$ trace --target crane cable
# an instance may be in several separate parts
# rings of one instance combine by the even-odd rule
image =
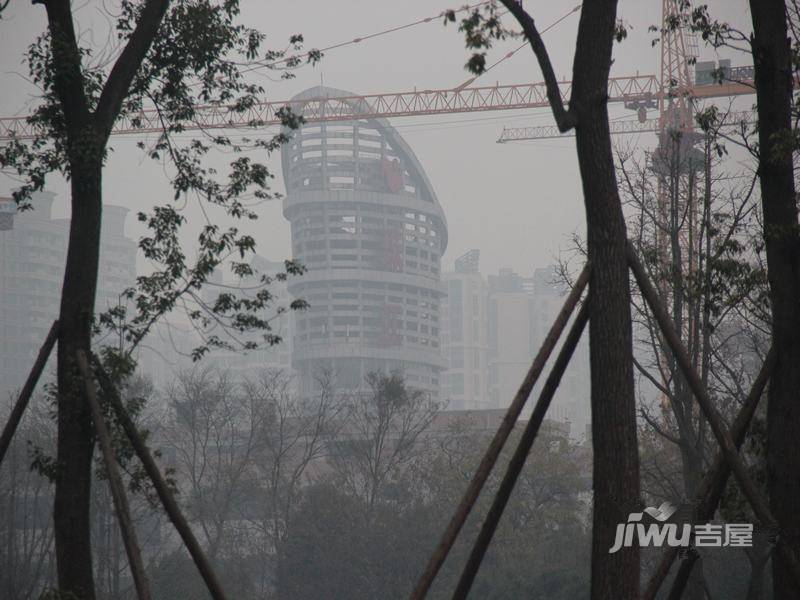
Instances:
[[[431,22],[435,19],[443,18],[447,11],[443,11],[435,15],[424,18],[405,24],[393,27],[377,32],[342,42],[337,43],[320,49],[313,50],[283,58],[272,62],[265,62],[257,61],[258,65],[263,67],[272,68],[281,64],[292,62],[308,57],[314,52],[322,53],[350,45],[406,29],[418,25]],[[453,13],[465,12],[491,3],[495,0],[485,0],[470,5],[466,5],[458,9],[453,9]]]
[[[279,65],[300,60],[309,56],[314,52],[324,53],[336,49],[406,29],[422,24],[431,22],[432,20],[444,17],[446,11],[442,11],[436,15],[424,18],[405,24],[397,26],[318,49],[287,57],[268,63],[257,61],[255,65],[244,72],[262,67],[273,68]],[[542,36],[573,14],[580,10],[582,4],[578,4],[541,31]],[[484,74],[508,59],[527,46],[527,42],[525,42],[485,69]],[[469,5],[457,9],[452,10],[454,14],[469,11],[491,3],[495,0],[486,0]],[[474,82],[480,75],[469,79],[453,89],[459,91]]]
[[[484,74],[513,56],[528,45],[527,41],[508,53],[500,59],[485,69],[482,73],[471,78],[454,88],[454,91],[460,91],[472,83]],[[542,30],[539,35],[542,35],[549,31],[573,14],[580,10],[582,4],[579,4],[573,8]]]

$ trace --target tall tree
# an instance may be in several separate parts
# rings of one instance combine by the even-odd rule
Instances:
[[[719,161],[712,162],[714,144],[719,143],[710,129],[697,150],[692,132],[671,131],[666,137],[670,150],[656,154],[647,166],[640,164],[634,151],[618,151],[620,183],[626,205],[632,241],[652,279],[659,282],[658,294],[707,389],[723,414],[744,401],[764,352],[768,316],[764,310],[766,275],[750,242],[760,237],[756,221],[755,178],[725,173]],[[656,433],[679,450],[681,481],[653,481],[670,478],[675,460],[673,449],[652,454],[648,464],[643,460],[642,484],[649,502],[693,500],[713,450],[704,416],[696,410],[695,398],[646,304],[635,301],[635,346],[639,358],[633,362],[640,375],[659,395],[660,406],[643,398],[640,407],[641,416]],[[695,569],[685,598],[705,598],[701,569]]]
[[[415,572],[421,567],[429,548],[437,541],[429,534],[453,509],[491,438],[491,426],[477,413],[458,416],[442,411],[416,438],[413,459],[396,462],[390,468],[384,493],[370,506],[370,497],[361,490],[339,484],[340,474],[333,472],[305,488],[288,526],[286,543],[279,550],[283,553],[280,597],[313,600],[333,598],[363,599],[408,597]],[[489,600],[524,598],[572,599],[586,596],[589,573],[587,511],[585,472],[589,469],[588,449],[573,445],[563,431],[545,424],[524,468],[510,501],[513,508],[502,522],[475,583],[473,597]],[[450,598],[464,560],[479,530],[479,515],[487,509],[502,477],[498,475],[487,482],[487,491],[442,570],[428,597],[432,599]],[[363,457],[345,452],[336,459],[351,462],[354,470],[363,470]],[[339,437],[351,440],[361,435],[344,428]],[[513,444],[499,458],[505,465],[513,453]],[[424,416],[425,406],[417,408]]]
[[[544,77],[549,102],[560,132],[575,129],[577,150],[587,221],[587,248],[592,267],[590,283],[590,326],[591,396],[594,460],[593,473],[592,598],[637,598],[639,593],[639,551],[636,546],[609,555],[616,525],[640,504],[639,468],[632,359],[632,337],[629,278],[626,256],[626,228],[616,181],[607,110],[608,84],[614,39],[623,39],[626,33],[616,19],[617,0],[601,0],[585,3],[582,7],[572,71],[572,88],[568,109],[564,104],[550,58],[532,17],[517,0],[502,0],[503,4],[518,22],[536,57]],[[484,71],[486,51],[495,40],[507,36],[494,3],[483,9],[476,9],[460,22],[469,49],[476,50],[466,66],[478,74]],[[453,22],[456,16],[451,11],[445,17]]]
[[[286,542],[288,525],[298,508],[303,489],[313,478],[313,471],[329,452],[328,443],[346,420],[343,416],[345,402],[333,386],[330,374],[324,371],[317,377],[318,389],[314,395],[304,398],[294,390],[294,382],[286,373],[279,371],[264,371],[243,383],[243,392],[253,404],[263,404],[270,411],[270,426],[265,436],[263,453],[259,456],[255,475],[258,511],[251,518],[260,533],[262,541],[259,561],[264,566],[259,588],[261,594],[282,593],[279,578],[285,572],[280,563],[284,556],[283,546]]]
[[[796,40],[793,48],[788,35],[786,2],[779,0],[749,0],[754,33],[751,41],[754,60],[758,119],[758,171],[762,196],[763,222],[772,314],[772,333],[778,359],[770,380],[768,395],[767,438],[767,481],[771,508],[781,527],[779,534],[798,556],[800,552],[800,451],[796,440],[800,430],[800,303],[800,227],[793,169],[793,152],[798,148],[792,122],[793,100],[793,80],[800,50]],[[773,585],[776,598],[796,597],[800,592],[781,557],[775,553],[773,557]]]
[[[251,484],[252,472],[263,448],[270,420],[269,407],[263,403],[251,402],[249,398],[239,393],[236,383],[228,372],[220,372],[208,367],[177,373],[175,383],[166,390],[166,400],[170,413],[167,423],[167,431],[163,433],[164,441],[175,455],[176,471],[186,492],[188,517],[202,533],[202,539],[210,560],[214,561],[222,554],[234,555],[243,545],[234,524],[243,522],[243,497]]]
[[[69,179],[71,192],[71,223],[59,314],[57,465],[54,518],[59,593],[63,596],[95,600],[90,532],[90,491],[94,435],[85,390],[75,363],[79,350],[90,354],[100,246],[103,168],[109,149],[109,137],[117,120],[127,116],[135,125],[143,108],[157,109],[164,130],[152,147],[140,146],[153,160],[170,162],[175,201],[183,197],[218,206],[233,220],[257,217],[240,201],[244,193],[267,199],[271,175],[265,166],[241,155],[231,163],[227,178],[204,164],[204,159],[216,146],[239,153],[249,142],[238,144],[223,135],[208,135],[184,144],[172,137],[194,121],[198,104],[219,104],[238,114],[250,108],[264,90],[243,80],[242,65],[271,65],[281,54],[261,51],[264,35],[237,23],[240,3],[236,0],[122,0],[112,29],[119,45],[114,62],[93,64],[91,51],[78,41],[71,0],[33,0],[45,8],[48,28],[27,51],[32,80],[42,88],[43,102],[30,121],[39,127],[37,138],[29,144],[15,139],[0,150],[0,166],[15,168],[25,182],[14,197],[24,209],[31,192],[42,189],[48,174],[59,171]],[[239,332],[252,328],[268,330],[270,325],[258,314],[272,298],[265,287],[255,298],[237,298],[226,292],[208,307],[196,295],[212,271],[231,255],[243,258],[255,248],[255,240],[234,227],[225,228],[209,221],[198,237],[198,258],[190,263],[180,245],[178,231],[186,219],[174,204],[166,204],[138,217],[151,231],[139,244],[145,256],[159,266],[151,275],[138,278],[138,287],[127,292],[138,312],[125,329],[132,342],[140,341],[155,320],[187,297],[196,302],[188,316],[202,325],[214,321]],[[268,140],[251,141],[248,147],[271,151],[286,138],[281,135]],[[200,356],[211,346],[230,346],[235,344],[212,334],[195,355]],[[254,274],[246,263],[232,263],[233,271],[241,277]],[[288,51],[296,50],[303,38],[293,35]],[[285,112],[285,124],[297,126],[297,120]],[[299,59],[289,58],[288,65],[297,66]]]
[[[351,437],[337,442],[337,450],[331,453],[331,462],[343,485],[353,495],[362,497],[370,511],[382,497],[386,487],[424,450],[421,437],[443,405],[423,390],[415,389],[407,385],[400,371],[390,373],[373,372],[366,374],[364,388],[351,393],[347,401],[346,423],[341,431]]]

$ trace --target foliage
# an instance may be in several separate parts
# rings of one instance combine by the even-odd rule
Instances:
[[[286,79],[304,62],[295,56],[302,47],[303,36],[293,35],[286,50],[263,49],[265,35],[239,23],[239,1],[172,0],[152,44],[138,68],[111,124],[123,121],[142,128],[142,110],[154,111],[163,129],[152,142],[136,142],[147,158],[165,165],[173,191],[172,201],[136,213],[149,232],[139,240],[139,248],[154,270],[137,278],[137,283],[123,294],[133,305],[133,315],[126,315],[126,306],[117,307],[99,318],[102,326],[122,332],[133,349],[161,316],[182,307],[205,339],[192,353],[197,360],[214,347],[251,349],[259,343],[270,345],[280,342],[280,337],[271,331],[269,321],[262,316],[274,299],[268,288],[271,282],[304,273],[302,265],[286,260],[284,272],[272,277],[256,273],[245,258],[255,253],[256,241],[235,223],[258,218],[249,200],[259,202],[279,197],[269,187],[274,174],[251,154],[270,154],[280,147],[303,119],[287,109],[278,112],[285,130],[265,139],[258,135],[239,139],[203,130],[187,142],[177,135],[197,126],[200,107],[216,105],[238,119],[263,99],[265,89],[248,81],[246,73],[255,66],[280,71]],[[54,41],[46,31],[31,44],[26,55],[31,78],[42,89],[42,101],[28,121],[37,129],[33,141],[13,139],[0,150],[0,167],[14,169],[23,183],[13,194],[21,209],[30,208],[30,194],[43,189],[50,175],[57,173],[69,179],[78,153],[86,154],[99,147],[99,155],[87,158],[105,162],[113,148],[107,146],[108,132],[89,126],[82,141],[70,138],[64,112],[55,86],[64,68],[54,62]],[[113,69],[95,57],[93,48],[79,47],[80,84],[89,110],[98,122]],[[225,266],[240,280],[249,279],[250,294],[225,291],[212,301],[199,293],[213,272]],[[143,14],[144,2],[124,0],[114,25],[118,47],[129,43]],[[196,258],[190,260],[179,236],[187,220],[183,209],[189,201],[196,203],[208,220],[197,237]],[[218,172],[209,159],[221,153],[235,154],[226,172]],[[248,331],[262,331],[261,342],[240,340],[236,335]],[[207,216],[213,206],[224,212],[231,224]],[[305,63],[316,63],[322,56],[313,50],[305,54]],[[279,311],[305,308],[305,302],[298,300]]]
[[[321,378],[319,396],[302,400],[284,386],[283,376],[268,371],[238,383],[211,369],[197,369],[184,375],[169,396],[174,413],[153,435],[169,452],[177,468],[176,480],[184,492],[181,497],[209,555],[225,579],[225,586],[243,600],[271,596],[290,598],[398,598],[406,596],[479,460],[491,433],[464,419],[451,419],[423,394],[407,385],[399,374],[372,374],[364,384],[363,404],[330,388],[331,379]],[[547,427],[541,432],[478,580],[479,596],[493,599],[527,597],[577,598],[586,588],[588,565],[586,453],[557,430]],[[199,597],[203,584],[184,553],[164,552],[150,569],[160,597]],[[500,477],[495,473],[432,597],[448,597]],[[359,481],[368,481],[373,464],[383,465],[383,477],[375,494],[368,487],[347,485],[349,475],[363,473]],[[365,461],[363,449],[383,446],[383,454],[372,452],[373,461]],[[510,448],[502,456],[498,474],[510,455]],[[359,429],[354,422],[369,423],[368,429]],[[416,423],[416,427],[400,427],[399,423]]]
[[[331,461],[342,484],[354,495],[363,497],[369,507],[374,506],[386,489],[421,452],[421,437],[442,405],[428,393],[407,386],[401,372],[395,371],[388,375],[376,372],[369,373],[365,379],[365,389],[351,394],[347,401],[347,420],[343,430],[348,434],[337,441],[331,454]]]
[[[487,52],[492,46],[494,42],[519,35],[515,32],[506,28],[502,24],[496,3],[490,2],[474,8],[464,17],[459,22],[458,31],[464,34],[465,48],[473,52],[465,65],[465,69],[476,75],[481,75],[486,69],[486,58]],[[456,13],[453,9],[444,12],[444,21],[445,25],[456,22]]]
[[[368,500],[337,484],[336,478],[309,488],[289,526],[289,534],[281,567],[281,590],[287,597],[318,598],[346,598],[406,597],[471,476],[491,435],[464,420],[453,423],[443,430],[430,425],[417,443],[424,449],[409,465],[398,467],[384,493],[371,507]],[[587,468],[579,449],[555,430],[544,429],[540,435],[475,584],[475,597],[494,599],[530,597],[577,598],[586,592],[588,573],[588,550],[587,509],[582,493],[586,490],[582,470]],[[489,483],[430,594],[432,598],[449,597],[486,509],[499,482],[497,473]],[[506,451],[497,469],[500,474],[511,450]],[[507,445],[513,448],[516,435]]]

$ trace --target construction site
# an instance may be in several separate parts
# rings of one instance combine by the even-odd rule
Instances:
[[[688,600],[800,598],[800,218],[795,172],[800,7],[794,0],[718,2],[604,0],[579,4],[487,0],[458,5],[420,0],[368,10],[354,0],[265,6],[242,0],[139,0],[99,6],[44,0],[27,6],[0,3],[4,98],[0,104],[0,598],[12,600],[199,599],[228,600],[495,599]]]

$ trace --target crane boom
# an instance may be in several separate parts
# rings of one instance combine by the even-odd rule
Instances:
[[[496,143],[504,143],[514,141],[567,138],[575,136],[574,130],[562,134],[555,125],[546,125],[544,126],[536,126],[516,128],[504,128]],[[660,131],[660,118],[655,118],[648,118],[642,121],[636,120],[613,121],[609,123],[611,135],[634,134]],[[756,122],[756,114],[752,111],[731,111],[725,115],[724,122],[719,125],[726,128],[741,126],[743,124],[751,125]]]
[[[243,112],[236,112],[226,105],[211,105],[198,107],[194,123],[185,125],[186,130],[241,128],[281,124],[279,111],[287,107],[304,116],[307,123],[345,121],[365,119],[464,113],[485,111],[542,108],[548,106],[545,84],[540,82],[521,84],[402,92],[340,97],[325,97],[305,99],[301,101],[279,101],[258,103]],[[663,94],[656,75],[636,75],[610,78],[608,84],[609,102],[640,103],[655,103]],[[112,132],[116,135],[127,134],[158,133],[164,129],[156,109],[146,109],[136,114],[130,114],[117,121]],[[15,137],[19,139],[33,139],[36,135],[36,130],[26,117],[0,118],[0,141],[7,141]],[[717,85],[695,86],[691,93],[696,97],[718,97],[752,93],[752,81],[742,81]],[[568,101],[571,91],[571,82],[566,81],[558,84],[564,102]]]
[[[653,97],[642,96],[638,97],[632,96],[625,100],[626,107],[634,109],[641,107],[656,108],[659,104],[658,100],[673,98],[701,100],[705,99],[746,95],[754,93],[753,66],[730,68],[728,78],[721,83],[716,83],[711,79],[688,86],[673,86],[671,91],[657,91]],[[562,135],[555,126],[531,126],[533,127],[504,128],[497,143],[566,137],[574,134]],[[621,134],[651,132],[661,132],[666,125],[665,112],[662,108],[658,119],[642,118],[638,121],[610,122],[611,134]],[[753,116],[749,113],[735,112],[730,115],[736,118],[738,123],[742,120],[752,123]],[[795,81],[795,87],[800,83]]]

